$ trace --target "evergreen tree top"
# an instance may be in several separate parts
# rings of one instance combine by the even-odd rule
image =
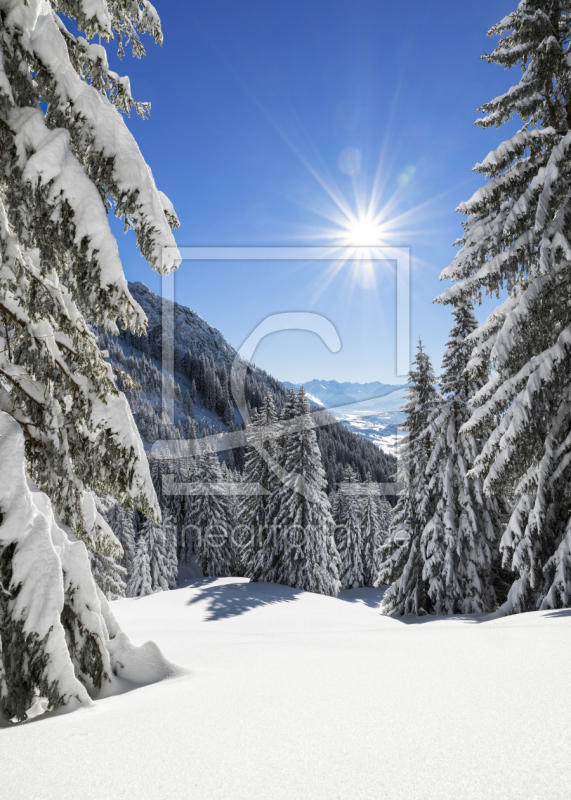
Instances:
[[[351,465],[345,465],[343,476],[343,481],[346,483],[355,483],[360,481],[359,477]],[[369,474],[369,480],[370,478],[370,472]]]
[[[519,65],[523,73],[520,82],[508,91],[480,108],[487,115],[475,123],[482,127],[500,126],[516,113],[529,125],[537,125],[544,129],[551,128],[554,133],[565,135],[571,127],[571,84],[566,56],[571,38],[571,4],[565,0],[521,0],[517,9],[491,28],[487,36],[501,36],[495,50],[481,57],[488,62],[501,65],[506,69]],[[494,172],[498,169],[501,159],[493,165]],[[489,161],[482,171],[486,170],[493,166]]]
[[[297,395],[296,402],[295,401],[296,414],[297,416],[306,415],[311,413],[311,407],[307,395],[303,386],[301,386]]]
[[[298,398],[292,386],[288,393],[288,395],[281,414],[281,420],[285,421],[293,418],[298,415]]]
[[[264,424],[270,425],[276,423],[278,418],[272,391],[266,388],[266,391],[260,414]]]
[[[519,83],[481,108],[486,115],[477,122],[480,127],[501,126],[517,114],[523,122],[521,129],[473,168],[489,181],[458,209],[465,215],[460,251],[441,277],[457,282],[437,299],[456,306],[481,301],[483,295],[496,296],[507,289],[508,298],[468,338],[474,349],[466,371],[483,384],[470,403],[477,408],[460,429],[460,441],[485,441],[467,477],[481,480],[486,495],[514,495],[517,501],[500,544],[505,566],[519,575],[508,594],[507,611],[534,609],[543,604],[566,604],[571,593],[565,539],[571,512],[569,450],[571,371],[571,198],[571,4],[566,0],[522,0],[515,10],[489,31],[502,38],[493,52],[484,57],[488,62],[522,69]],[[450,421],[453,415],[449,404],[445,408]],[[442,457],[436,452],[433,463]]]
[[[471,357],[474,345],[468,338],[477,328],[478,324],[474,314],[470,307],[463,305],[453,308],[454,324],[450,332],[442,365],[442,375],[440,379],[440,387],[443,395],[453,394],[457,399],[461,399],[467,402],[481,387],[481,382],[476,381],[465,372]]]
[[[407,420],[402,424],[403,429],[416,434],[426,426],[430,413],[439,400],[439,393],[435,387],[436,379],[429,355],[424,350],[421,339],[418,341],[417,352],[409,376],[408,398],[401,410],[407,414]]]
[[[530,276],[538,272],[546,273],[556,265],[562,255],[571,253],[567,237],[564,216],[555,225],[552,221],[557,209],[566,205],[565,194],[571,119],[571,74],[568,49],[571,33],[570,3],[557,0],[522,0],[516,10],[490,29],[489,36],[503,35],[495,50],[483,59],[510,68],[519,64],[522,71],[521,81],[503,94],[479,108],[487,114],[476,122],[480,127],[501,126],[516,114],[525,122],[519,132],[490,153],[474,170],[486,176],[490,181],[457,209],[467,217],[463,224],[465,235],[455,243],[463,246],[451,265],[443,271],[441,278],[459,281],[458,285],[444,291],[437,301],[447,303],[464,302],[466,298],[480,302],[483,293],[497,296],[502,288],[522,290]],[[496,333],[511,309],[509,305],[498,310],[490,329]]]

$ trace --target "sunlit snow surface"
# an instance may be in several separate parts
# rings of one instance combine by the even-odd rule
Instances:
[[[381,592],[370,589],[346,591],[337,600],[270,584],[249,584],[240,578],[198,582],[172,592],[112,603],[113,612],[136,645],[153,638],[170,660],[189,669],[186,675],[95,702],[93,708],[58,716],[46,716],[16,728],[0,730],[0,780],[2,800],[135,800],[183,798],[234,800],[370,798],[376,800],[542,800],[569,800],[571,781],[571,611],[540,612],[500,619],[430,618],[409,624],[378,614]]]

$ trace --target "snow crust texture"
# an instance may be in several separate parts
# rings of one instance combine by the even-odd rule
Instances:
[[[184,676],[100,701],[80,713],[51,717],[0,732],[2,800],[91,800],[95,798],[151,800],[192,797],[202,800],[294,800],[298,798],[360,800],[568,800],[571,781],[569,680],[571,676],[571,616],[569,611],[535,612],[506,618],[480,617],[432,618],[408,623],[378,614],[382,590],[364,589],[345,591],[336,599],[269,584],[252,584],[240,579],[202,580],[179,590],[112,603],[113,613],[138,645],[152,637],[171,660],[193,669]]]

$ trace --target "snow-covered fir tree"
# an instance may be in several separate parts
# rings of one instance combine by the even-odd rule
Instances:
[[[199,483],[203,484],[205,491],[196,497],[196,514],[195,521],[198,531],[195,547],[198,560],[204,575],[210,577],[222,577],[231,575],[235,559],[233,536],[235,524],[234,510],[231,493],[225,489],[228,484],[224,481],[221,467],[216,451],[208,449],[198,458],[198,467]],[[212,485],[212,491],[207,489]]]
[[[378,503],[378,509],[381,533],[385,539],[392,523],[393,509],[387,499],[382,495]]]
[[[84,492],[83,509],[88,539],[91,544],[88,553],[92,574],[97,585],[109,601],[125,596],[125,582],[127,573],[123,563],[125,556],[125,551],[121,551],[122,544],[108,523],[107,516],[109,509],[109,503],[113,504],[115,500],[109,495],[104,498],[100,498],[90,492]],[[108,545],[103,552],[96,544],[103,539]],[[113,549],[109,546],[112,542],[116,542]]]
[[[370,473],[367,473],[364,487],[368,493],[361,496],[361,530],[363,575],[364,585],[373,586],[378,576],[382,559],[381,547],[386,537],[386,533],[390,519],[390,506],[384,497],[378,493],[376,485],[372,480]]]
[[[125,569],[128,575],[131,573],[133,563],[135,556],[136,548],[134,518],[133,511],[124,507],[119,503],[115,503],[108,511],[106,515],[107,521],[121,545],[123,550],[123,556],[120,563]]]
[[[284,421],[290,420],[296,428],[285,428],[286,435],[281,439],[283,445],[279,454],[279,465],[282,470],[282,479],[272,488],[266,520],[270,531],[257,555],[251,576],[252,580],[272,582],[335,597],[340,590],[339,571],[340,561],[334,538],[334,523],[328,498],[325,492],[326,482],[315,432],[311,425],[309,403],[302,386],[298,395],[290,394],[283,416]]]
[[[172,518],[163,515],[161,525],[163,532],[165,544],[166,556],[168,589],[175,589],[177,585],[178,569],[177,536],[176,528]]]
[[[15,418],[25,434],[29,469],[38,486],[54,500],[59,516],[80,538],[85,532],[81,495],[86,484],[100,495],[108,493],[153,515],[157,511],[140,442],[125,397],[116,391],[112,370],[102,356],[87,321],[116,333],[116,321],[140,333],[146,328],[145,316],[129,292],[107,214],[109,203],[135,232],[141,252],[156,269],[169,270],[173,258],[161,262],[165,245],[177,257],[170,225],[178,224],[168,200],[156,189],[149,170],[120,113],[135,109],[145,117],[149,107],[132,99],[128,81],[109,69],[105,49],[69,32],[51,5],[39,0],[14,0],[3,10],[0,24],[3,58],[0,92],[1,123],[0,194],[0,311],[1,407]],[[160,22],[152,5],[102,1],[97,14],[78,2],[64,9],[89,36],[107,40],[114,35],[141,55],[140,33],[149,32],[160,42]]]
[[[430,494],[426,471],[431,449],[428,428],[429,421],[440,402],[440,396],[434,384],[436,380],[429,357],[420,341],[410,374],[407,400],[402,409],[408,416],[402,426],[406,432],[399,449],[397,480],[401,487],[399,500],[395,509],[387,540],[383,548],[383,559],[375,585],[392,584],[384,595],[383,606],[384,613],[400,615],[429,613],[432,609],[427,583],[423,575],[423,564],[421,548],[421,537],[426,524],[434,512],[436,499]]]
[[[126,588],[127,570],[121,564],[118,559],[92,551],[88,551],[92,575],[97,585],[108,600],[114,600],[125,596]]]
[[[143,596],[151,594],[155,591],[162,589],[162,587],[157,588],[153,586],[151,571],[151,548],[155,545],[156,541],[162,534],[158,525],[151,520],[147,520],[140,534],[130,576],[126,588],[126,592],[127,596],[132,597]],[[150,525],[154,526],[153,530],[149,530]]]
[[[278,418],[272,394],[268,389],[259,413],[255,414],[247,432],[247,438],[251,443],[246,451],[244,470],[242,476],[244,482],[261,487],[269,494],[253,494],[243,495],[240,505],[240,520],[245,541],[241,558],[245,570],[245,574],[249,576],[254,568],[256,557],[269,531],[268,517],[269,497],[271,490],[275,488],[279,479],[271,465],[271,461],[275,461],[278,456],[277,430],[276,425]]]
[[[177,566],[176,547],[176,535],[174,527],[169,517],[164,517],[161,525],[150,519],[146,520],[139,534],[138,544],[132,570],[127,587],[126,594],[131,597],[142,596],[160,591],[166,591],[176,587]]]
[[[251,527],[242,522],[242,512],[244,496],[240,493],[240,487],[237,485],[235,494],[232,499],[234,519],[235,522],[232,535],[232,542],[233,562],[231,574],[238,577],[245,577],[248,570],[248,565],[245,559],[245,555],[249,552],[250,544],[250,538],[252,535]],[[233,470],[228,470],[229,474],[229,479],[235,484],[241,484],[244,480],[242,473],[237,469]]]
[[[519,115],[523,127],[473,168],[489,181],[458,209],[466,216],[460,252],[441,276],[458,282],[438,299],[443,302],[479,301],[483,294],[494,295],[506,289],[508,296],[471,337],[475,347],[469,368],[474,375],[486,381],[491,366],[493,374],[473,400],[478,409],[463,429],[485,437],[485,444],[472,473],[482,479],[486,493],[516,495],[515,509],[500,544],[505,566],[517,575],[503,610],[512,612],[568,606],[571,595],[570,575],[571,467],[569,444],[571,433],[571,306],[567,300],[571,289],[571,160],[571,71],[568,48],[571,37],[571,17],[568,3],[557,0],[524,0],[488,33],[501,37],[494,51],[485,57],[489,63],[522,70],[520,82],[481,108],[485,115],[476,122],[481,128],[498,127]]]
[[[422,534],[421,545],[424,578],[428,585],[428,593],[434,612],[443,614],[485,612],[493,609],[496,597],[494,585],[494,569],[501,530],[500,508],[497,500],[484,495],[481,480],[468,474],[480,451],[480,443],[473,433],[463,432],[462,427],[474,413],[468,402],[482,387],[483,382],[465,372],[474,345],[467,339],[478,324],[471,308],[462,304],[453,311],[454,320],[443,361],[440,388],[443,399],[429,426],[432,449],[426,472],[431,496],[436,499],[436,507]]]
[[[97,524],[95,537],[86,518],[85,487],[101,495],[110,494],[127,506],[135,504],[150,516],[159,515],[144,451],[125,396],[117,390],[112,369],[99,349],[89,323],[117,333],[116,319],[124,327],[143,334],[147,319],[129,292],[108,218],[109,206],[134,232],[142,254],[155,269],[169,271],[178,258],[171,228],[178,224],[169,200],[158,191],[134,139],[121,115],[134,109],[145,117],[149,106],[132,99],[128,80],[109,69],[103,42],[117,38],[122,52],[130,44],[137,57],[145,52],[139,36],[146,32],[161,41],[160,21],[152,4],[101,0],[96,7],[84,2],[59,4],[35,0],[13,0],[2,5],[0,16],[1,61],[0,77],[0,408],[14,419],[24,435],[27,469],[39,488],[53,501],[58,518],[92,549],[106,556],[122,555],[116,538]],[[0,697],[5,714],[23,720],[34,697],[45,692],[51,708],[76,696],[88,702],[81,680],[95,693],[111,668],[104,625],[104,598],[99,599],[86,556],[79,558],[77,548],[60,544],[59,570],[48,568],[28,550],[41,540],[24,527],[17,536],[0,531],[0,554],[6,598],[0,613],[1,657]],[[46,606],[47,628],[22,601],[26,587],[18,588],[17,575],[22,576],[22,548],[28,549],[27,583],[37,580],[56,605]],[[71,34],[56,8],[74,20],[84,36]],[[66,674],[75,667],[79,679],[73,692]],[[56,522],[44,523],[52,528],[50,547],[55,547]],[[22,493],[22,515],[30,505]],[[58,602],[60,623],[53,627]],[[41,676],[53,675],[49,686]]]
[[[187,390],[184,395],[182,407],[186,417],[189,419],[194,418],[195,415],[194,412],[193,404],[190,392]]]
[[[336,521],[338,517],[339,505],[340,499],[340,495],[337,487],[337,490],[331,495],[330,499],[331,511],[334,521]],[[339,477],[337,483],[338,486],[343,481],[344,469],[339,472]]]
[[[196,521],[197,504],[198,498],[194,495],[189,494],[184,495],[183,518],[183,524],[181,530],[179,542],[179,561],[183,564],[190,564],[195,554],[196,544],[198,540],[199,531]],[[196,483],[200,481],[200,475],[199,462],[197,458],[185,458],[184,471],[185,482],[190,483]]]
[[[365,568],[363,562],[362,515],[362,507],[363,499],[360,493],[353,491],[360,482],[354,470],[348,465],[344,472],[344,479],[339,491],[336,505],[335,530],[335,541],[340,559],[339,575],[342,589],[358,588],[365,585]]]
[[[120,632],[109,610],[107,602],[93,580],[86,546],[72,535],[70,529],[58,522],[49,498],[37,490],[26,474],[24,435],[16,421],[4,412],[0,412],[0,506],[2,514],[0,525],[0,714],[13,723],[25,720],[29,713],[33,715],[73,702],[90,703],[89,693],[94,694],[109,680],[112,673],[121,669],[124,659],[117,641],[111,645],[110,640]],[[90,529],[101,525],[94,502],[86,502],[85,513]]]
[[[174,531],[174,538],[177,545],[177,554],[181,548],[179,544],[182,535],[182,530],[187,523],[188,506],[185,495],[180,495],[170,490],[171,482],[178,483],[186,483],[188,476],[188,470],[185,465],[184,460],[170,453],[167,457],[153,457],[149,459],[151,479],[157,496],[161,512],[164,518],[168,518]]]
[[[186,542],[184,541],[187,527],[191,521],[191,506],[190,497],[185,494],[178,494],[174,492],[167,496],[163,496],[163,504],[162,509],[163,513],[170,517],[175,530],[177,545],[177,553],[181,553],[185,548]],[[177,458],[166,462],[166,469],[174,484],[183,484],[187,483],[188,477],[187,459]]]
[[[370,581],[368,585],[375,586],[379,585],[378,581],[381,567],[386,557],[384,546],[388,542],[389,533],[392,523],[394,512],[393,508],[388,501],[386,497],[381,496],[377,503],[380,533],[378,538],[379,544],[373,555],[373,567],[371,568]]]
[[[221,465],[222,481],[230,487],[231,492],[229,495],[231,518],[231,527],[230,542],[232,554],[232,563],[229,571],[232,576],[245,577],[245,568],[243,560],[243,555],[245,544],[245,531],[244,527],[241,523],[241,497],[238,493],[236,484],[241,483],[241,474],[237,470],[233,470],[229,468],[225,459]],[[227,451],[231,454],[233,451]]]

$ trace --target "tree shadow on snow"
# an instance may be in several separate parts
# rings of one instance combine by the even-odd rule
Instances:
[[[409,625],[417,624],[418,625],[426,625],[438,622],[462,622],[474,624],[480,624],[500,619],[507,619],[506,615],[497,611],[489,613],[468,613],[464,614],[460,613],[448,615],[439,615],[429,614],[418,617],[413,615],[409,615],[402,617],[393,617],[393,619]]]
[[[385,592],[387,587],[377,589],[369,587],[363,587],[356,589],[341,590],[337,598],[346,602],[359,603],[367,606],[375,610],[379,610]]]
[[[444,622],[462,622],[474,624],[480,624],[506,618],[504,614],[495,611],[490,613],[470,613],[464,614],[460,613],[448,615],[442,615],[428,614],[420,616],[411,615],[401,616],[392,616],[391,619],[407,625],[427,625]]]
[[[459,614],[449,615],[427,615],[419,617],[410,615],[403,617],[393,617],[393,619],[409,625],[421,625],[439,622],[452,622],[457,621],[468,622],[474,624],[480,624],[501,619],[509,619],[510,615],[506,615],[499,611],[489,613]],[[560,609],[541,614],[544,619],[568,617],[571,616],[571,609]],[[512,615],[515,616],[525,616],[525,611],[523,615]]]
[[[402,616],[404,617],[394,616],[390,618],[408,625],[423,624],[428,624],[443,621],[462,621],[475,623],[479,623],[489,621],[498,617],[496,613],[491,614],[485,613],[480,614],[456,614],[448,616],[426,615],[419,617],[412,615]],[[379,611],[384,594],[389,587],[385,584],[378,588],[363,587],[356,589],[344,590],[339,593],[338,598],[346,602],[359,603]]]
[[[551,611],[544,614],[544,617],[548,619],[555,618],[567,617],[571,616],[571,608],[567,609],[563,609]]]
[[[205,579],[195,595],[188,602],[188,606],[203,601],[208,601],[206,620],[213,621],[238,616],[259,607],[294,601],[303,593],[301,590],[272,583],[241,582],[220,584],[216,579],[209,580]],[[199,582],[193,583],[196,587]]]

